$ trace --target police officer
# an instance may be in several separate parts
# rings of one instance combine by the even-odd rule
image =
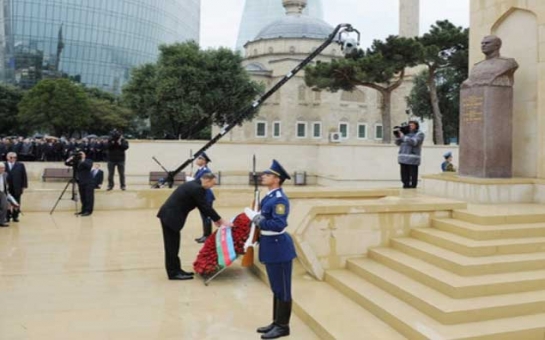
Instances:
[[[209,169],[208,164],[212,161],[205,152],[201,152],[197,157],[195,162],[199,168],[195,174],[194,179],[200,179],[204,174],[213,172]],[[201,212],[201,217],[203,225],[203,236],[194,240],[198,243],[203,243],[206,241],[207,237],[211,235],[212,229],[212,222],[210,218]],[[206,189],[206,201],[212,208],[215,198],[212,189]]]
[[[289,321],[291,314],[292,305],[291,288],[292,262],[296,255],[294,244],[292,239],[286,230],[290,206],[289,201],[282,189],[282,185],[285,180],[291,178],[278,161],[273,160],[271,167],[263,172],[262,179],[262,184],[268,187],[269,191],[261,202],[261,212],[256,212],[248,208],[244,209],[246,214],[261,230],[259,253],[259,260],[265,264],[270,285],[273,295],[273,321],[270,325],[258,328],[256,332],[263,333],[261,339],[273,339],[290,335]]]

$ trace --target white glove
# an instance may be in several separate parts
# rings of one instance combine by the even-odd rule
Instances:
[[[245,215],[251,220],[249,221],[253,221],[256,216],[260,215],[260,213],[256,211],[252,210],[253,209],[246,207],[244,210]]]
[[[186,182],[192,181],[196,178],[190,176],[186,176]]]

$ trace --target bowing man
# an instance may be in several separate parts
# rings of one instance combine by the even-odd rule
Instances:
[[[204,215],[211,218],[217,226],[232,226],[232,223],[221,218],[215,210],[206,202],[206,190],[214,186],[216,182],[215,174],[209,173],[200,176],[202,178],[187,182],[177,187],[161,207],[157,215],[160,219],[163,233],[165,256],[165,264],[167,275],[170,280],[188,280],[193,278],[193,273],[182,271],[181,264],[178,254],[180,250],[180,234],[185,224],[187,217],[192,210],[196,208]]]

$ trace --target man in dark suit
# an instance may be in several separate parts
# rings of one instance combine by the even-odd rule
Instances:
[[[290,209],[289,199],[282,190],[282,184],[287,179],[291,179],[288,172],[274,159],[271,167],[263,172],[262,179],[262,184],[267,186],[269,190],[268,194],[261,200],[261,212],[256,212],[248,208],[244,209],[246,214],[260,229],[260,236],[259,259],[265,265],[271,289],[273,293],[273,321],[270,325],[258,328],[256,332],[263,333],[261,339],[273,339],[290,335],[290,329],[289,324],[292,308],[291,281],[293,260],[296,256],[294,244],[291,237],[286,231],[288,224],[287,220]]]
[[[94,182],[91,174],[91,170],[93,166],[93,162],[89,159],[86,158],[86,154],[82,151],[74,151],[78,154],[70,156],[66,161],[65,165],[72,166],[76,176],[82,208],[77,214],[83,216],[89,216],[93,213],[94,201]]]
[[[5,171],[5,164],[0,162],[0,227],[8,227],[9,225],[7,222],[8,202],[7,198],[8,194],[7,173]]]
[[[180,233],[184,226],[188,215],[193,209],[198,208],[201,213],[211,218],[217,226],[223,225],[232,227],[232,223],[222,219],[212,207],[206,202],[206,190],[212,188],[216,183],[216,177],[211,172],[203,175],[200,179],[187,182],[179,186],[174,191],[161,207],[157,215],[160,219],[163,233],[165,256],[165,264],[167,275],[170,280],[187,280],[193,278],[193,273],[182,271],[181,264],[178,255],[180,248]]]
[[[104,178],[104,174],[103,172],[100,168],[100,164],[98,163],[94,163],[94,166],[91,172],[92,173],[94,189],[101,189],[101,184],[102,186]]]
[[[114,186],[114,178],[115,168],[117,168],[119,175],[121,191],[126,189],[125,178],[125,169],[126,151],[129,147],[129,143],[118,130],[113,130],[110,134],[110,138],[107,143],[108,157],[108,161],[107,165],[108,169],[108,191],[112,190]]]
[[[7,155],[7,161],[5,164],[6,171],[8,175],[8,188],[9,192],[18,203],[21,207],[21,197],[24,191],[28,186],[28,182],[26,170],[24,163],[17,162],[17,154],[14,152],[9,152]],[[7,221],[11,219],[15,222],[19,222],[19,208],[13,210],[8,212]]]

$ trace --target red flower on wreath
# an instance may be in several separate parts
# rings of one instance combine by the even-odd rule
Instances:
[[[199,274],[205,276],[213,274],[219,269],[216,245],[216,237],[217,229],[207,238],[196,259],[193,265],[194,267],[194,271]],[[232,234],[234,246],[236,254],[244,254],[244,244],[249,235],[251,222],[247,216],[243,213],[241,213],[233,220]]]

